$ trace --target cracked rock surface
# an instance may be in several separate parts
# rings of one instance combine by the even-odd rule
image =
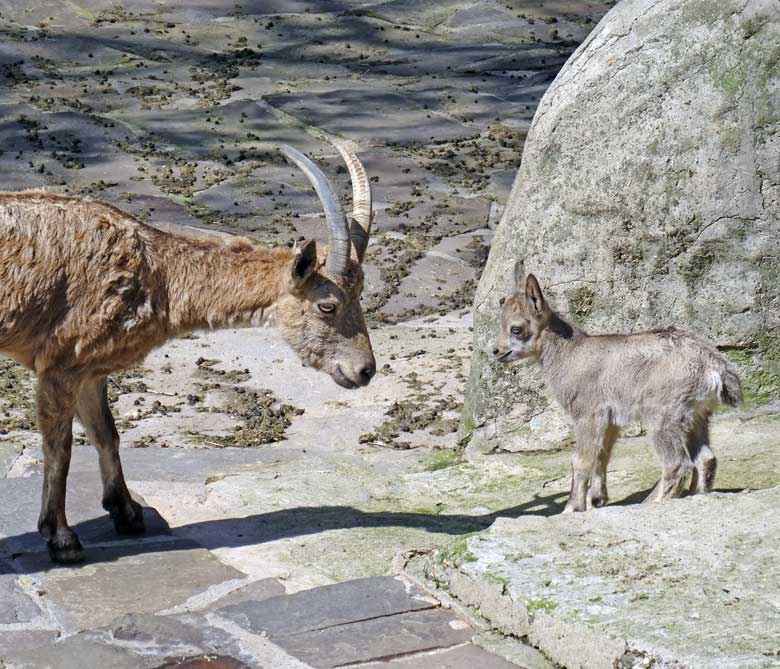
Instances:
[[[443,551],[412,561],[406,569],[467,605],[475,606],[499,629],[526,637],[560,666],[593,669],[608,667],[656,667],[669,669],[776,668],[780,660],[780,621],[775,556],[780,546],[780,534],[775,519],[780,487],[737,494],[715,494],[628,509],[612,507],[593,513],[562,515],[549,519],[528,516],[515,519],[501,518],[488,530],[465,540],[457,551]]]

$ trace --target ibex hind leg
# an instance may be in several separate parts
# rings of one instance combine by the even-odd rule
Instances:
[[[100,378],[84,383],[81,390],[76,407],[77,415],[91,441],[98,451],[103,489],[103,507],[110,515],[119,534],[138,534],[144,532],[143,510],[140,504],[133,500],[126,485],[122,469],[119,452],[119,436],[108,403],[106,378]]]
[[[653,442],[662,464],[662,478],[645,501],[650,502],[659,501],[682,496],[689,476],[694,468],[687,446],[687,438],[692,422],[687,415],[663,417],[655,426]]]
[[[693,470],[689,489],[689,493],[705,493],[713,490],[717,469],[717,460],[710,446],[709,423],[711,413],[708,411],[697,416],[692,427],[687,436],[687,446],[690,458],[693,464]]]

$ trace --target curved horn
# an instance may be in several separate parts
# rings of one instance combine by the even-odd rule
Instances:
[[[350,227],[350,237],[355,248],[358,262],[362,263],[368,245],[371,226],[373,218],[371,186],[364,167],[354,153],[348,149],[343,143],[337,140],[331,140],[331,142],[341,155],[347,165],[351,179],[353,191],[353,202],[352,221]]]
[[[326,264],[326,271],[333,275],[344,275],[347,269],[350,253],[350,245],[349,230],[345,215],[339,203],[332,186],[319,168],[308,158],[295,148],[285,145],[279,150],[302,170],[316,191],[324,210],[330,228],[329,247]]]

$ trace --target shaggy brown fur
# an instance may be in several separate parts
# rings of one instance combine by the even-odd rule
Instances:
[[[710,447],[708,424],[713,408],[720,402],[733,405],[742,400],[740,382],[733,368],[715,347],[690,334],[673,328],[625,335],[588,335],[569,325],[548,307],[537,280],[532,274],[526,277],[519,263],[515,273],[516,293],[504,301],[500,331],[494,351],[495,359],[502,363],[533,356],[539,361],[546,381],[559,403],[574,418],[577,444],[573,458],[571,495],[565,511],[581,511],[607,503],[606,474],[613,447],[623,425],[640,418],[651,428],[654,444],[663,465],[662,479],[648,500],[660,500],[681,495],[689,473],[692,493],[712,491],[716,470],[716,459]]]
[[[362,268],[352,260],[343,276],[330,276],[322,269],[327,250],[307,241],[299,250],[255,248],[246,240],[221,241],[189,234],[174,234],[148,226],[110,204],[34,191],[0,194],[0,351],[36,373],[38,413],[45,458],[43,500],[39,527],[55,560],[69,562],[81,559],[81,545],[65,518],[65,484],[70,459],[72,419],[77,416],[98,450],[104,487],[103,503],[121,533],[143,531],[142,509],[131,499],[123,478],[118,449],[119,440],[106,398],[106,376],[112,372],[139,364],[151,350],[169,339],[193,329],[231,326],[256,320],[272,307],[282,335],[307,364],[330,373],[337,384],[352,388],[367,384],[374,372],[375,363],[359,302],[362,285]]]

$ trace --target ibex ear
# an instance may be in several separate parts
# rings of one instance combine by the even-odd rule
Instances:
[[[296,250],[296,254],[292,262],[291,275],[293,285],[300,286],[304,284],[316,267],[317,257],[316,243],[312,240],[307,240]]]
[[[520,293],[523,289],[525,283],[524,280],[526,276],[524,266],[524,260],[516,260],[514,267],[514,272],[515,292]]]
[[[533,274],[529,274],[525,283],[525,297],[527,306],[529,311],[537,316],[541,316],[547,312],[548,308],[539,284],[536,278]]]

